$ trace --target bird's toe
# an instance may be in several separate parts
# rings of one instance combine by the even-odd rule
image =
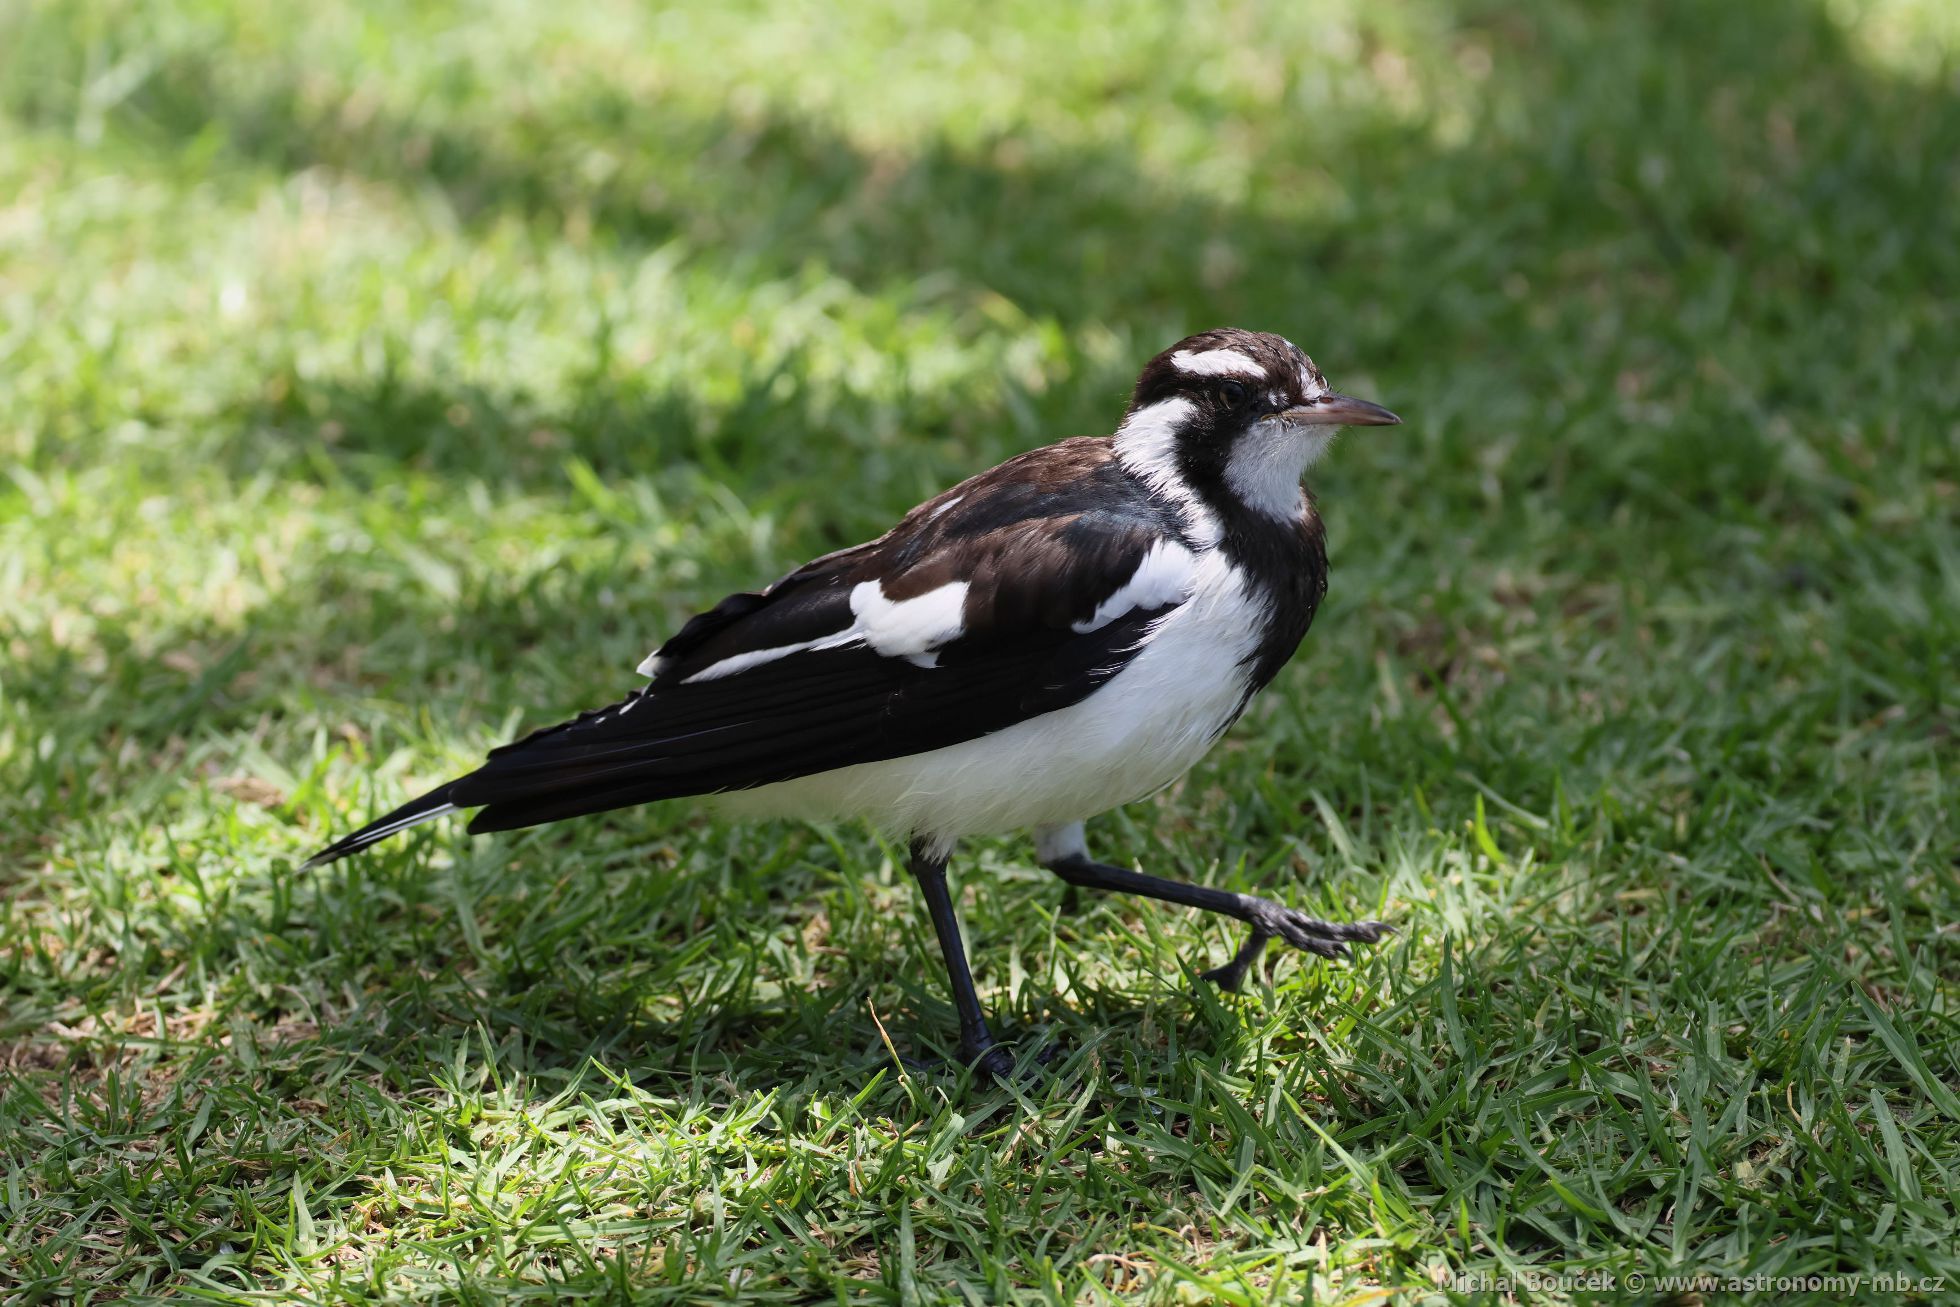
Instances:
[[[1245,969],[1230,963],[1226,963],[1199,973],[1199,979],[1214,984],[1222,991],[1230,993],[1240,992],[1245,978]]]
[[[1375,943],[1394,929],[1385,923],[1373,920],[1350,923],[1324,921],[1293,909],[1280,908],[1271,914],[1270,924],[1272,932],[1295,947],[1326,958],[1339,959],[1351,956],[1350,943]]]

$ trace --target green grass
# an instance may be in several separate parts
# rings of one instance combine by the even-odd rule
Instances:
[[[1960,22],[1942,1],[1319,0],[1263,7],[898,3],[803,19],[792,4],[662,15],[628,3],[299,6],[264,0],[11,0],[0,19],[0,1300],[508,1300],[612,1292],[645,1300],[1227,1302],[1477,1298],[1476,1283],[1542,1273],[1529,1302],[1586,1298],[1579,1276],[1883,1274],[1960,1286],[1960,823],[1955,823],[1960,631]],[[306,877],[296,859],[523,728],[618,695],[642,654],[698,607],[885,524],[919,498],[1022,447],[1110,428],[1141,360],[1187,331],[1227,323],[1284,331],[1407,426],[1348,437],[1317,475],[1335,557],[1331,596],[1299,659],[1184,785],[1091,825],[1103,856],[1402,928],[1350,967],[1273,954],[1241,999],[1190,982],[1238,942],[1218,921],[1161,905],[1101,899],[1073,918],[1023,841],[973,843],[955,866],[979,985],[1007,1030],[1066,1057],[1012,1088],[900,1072],[886,1050],[943,1046],[953,1030],[939,962],[895,850],[856,828],[729,827],[677,804],[475,843],[447,824]]]

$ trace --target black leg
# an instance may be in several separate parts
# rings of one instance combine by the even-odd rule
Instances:
[[[1255,928],[1249,934],[1247,940],[1229,962],[1201,973],[1199,978],[1212,981],[1228,993],[1239,991],[1250,968],[1263,953],[1271,936]]]
[[[1231,961],[1203,975],[1229,990],[1237,989],[1269,940],[1276,937],[1302,949],[1333,959],[1349,955],[1349,941],[1374,943],[1394,928],[1379,921],[1340,923],[1318,919],[1268,899],[1159,878],[1090,860],[1085,854],[1073,853],[1047,861],[1046,866],[1071,886],[1139,895],[1220,913],[1245,921],[1253,928],[1250,936]]]
[[[998,1048],[987,1026],[970,973],[945,875],[947,857],[929,853],[923,842],[915,842],[911,850],[910,869],[920,885],[947,967],[950,986],[960,1025],[959,1047],[961,1061],[989,1076],[1005,1076],[1013,1070],[1013,1061],[1004,1049]]]

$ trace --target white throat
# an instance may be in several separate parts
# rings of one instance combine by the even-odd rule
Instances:
[[[1226,486],[1251,509],[1284,522],[1297,520],[1305,509],[1301,481],[1305,471],[1324,454],[1335,433],[1326,427],[1291,424],[1273,416],[1255,423],[1234,445],[1225,470]]]

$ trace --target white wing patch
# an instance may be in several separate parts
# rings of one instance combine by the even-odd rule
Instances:
[[[1074,631],[1080,634],[1091,633],[1130,611],[1154,609],[1182,601],[1189,596],[1196,556],[1175,541],[1160,540],[1141,559],[1136,570],[1126,582],[1100,604],[1090,618],[1073,624]]]
[[[854,626],[877,653],[889,657],[905,657],[921,666],[930,667],[936,664],[935,648],[958,638],[964,630],[962,616],[969,585],[968,581],[953,581],[913,598],[894,601],[885,596],[878,581],[863,581],[853,588],[849,602],[856,621]]]
[[[664,669],[667,661],[657,651],[648,654],[636,668],[636,673],[651,678],[658,677]]]
[[[724,658],[685,678],[681,684],[689,684],[721,678],[798,653],[844,647],[861,639],[862,631],[856,625],[829,636],[764,649],[747,651]]]
[[[1265,368],[1245,353],[1229,348],[1204,351],[1179,351],[1173,354],[1171,361],[1179,370],[1189,374],[1204,375],[1248,375],[1263,378],[1267,376]]]
[[[683,679],[682,685],[724,678],[795,654],[843,648],[862,642],[884,657],[903,657],[922,667],[936,666],[936,648],[957,638],[963,633],[962,613],[969,582],[954,581],[911,599],[894,601],[885,597],[878,581],[865,581],[853,588],[849,600],[854,620],[849,627],[823,637],[730,655]],[[642,674],[657,675],[663,661],[653,654],[640,668]]]

